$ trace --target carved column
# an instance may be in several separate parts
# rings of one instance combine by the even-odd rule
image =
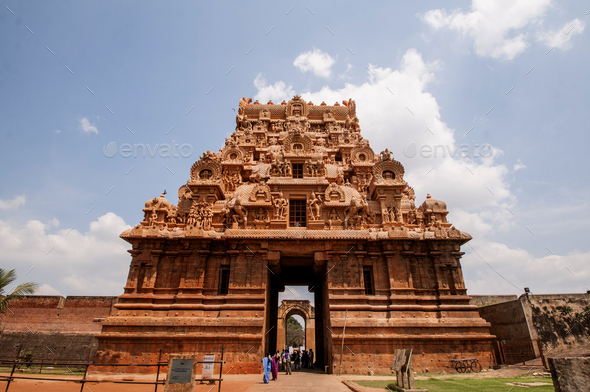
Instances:
[[[229,257],[225,257],[221,259],[220,268],[223,267],[230,269],[228,290],[228,294],[231,294],[234,288],[238,286],[243,286],[245,281],[246,275],[245,266],[242,260],[238,261],[241,251],[239,250],[229,250],[226,252]],[[220,273],[218,271],[218,276]]]
[[[128,294],[136,292],[138,284],[137,280],[139,275],[140,269],[140,264],[138,260],[138,256],[143,252],[137,249],[127,250],[132,256],[132,260],[130,266],[130,270],[128,276],[127,283],[124,289],[126,294]]]
[[[424,253],[417,252],[413,255],[416,257],[417,268],[420,279],[421,284],[420,285],[421,294],[425,294],[424,290],[431,288],[433,283],[428,281],[427,260],[426,255],[428,254]]]
[[[412,274],[412,270],[411,265],[412,261],[411,259],[414,254],[414,251],[406,250],[402,250],[404,251],[400,251],[400,253],[403,258],[405,266],[407,279],[407,286],[410,291],[410,294],[414,294],[414,289],[416,288],[413,275]]]
[[[162,250],[151,250],[151,262],[146,264],[145,269],[146,267],[143,288],[143,292],[151,295],[154,291],[155,283],[156,282],[158,265],[163,252]]]
[[[389,291],[390,295],[395,295],[397,286],[396,279],[396,269],[394,264],[395,262],[395,256],[396,250],[387,250],[383,251],[383,255],[386,261],[388,275],[389,281]]]
[[[198,265],[198,260],[195,266],[190,266],[189,258],[193,251],[188,249],[184,249],[179,251],[182,266],[181,271],[182,271],[179,284],[178,294],[182,294],[188,291],[189,288],[195,287],[195,274],[194,272]]]
[[[444,268],[441,262],[441,257],[442,251],[430,251],[429,253],[433,261],[435,272],[437,284],[436,288],[439,295],[449,295],[450,293],[447,280],[445,274]]]
[[[358,293],[360,294],[364,294],[364,265],[363,261],[368,252],[365,251],[355,251],[354,254],[356,255],[357,259],[357,263],[358,277],[357,286],[359,289],[363,289],[362,293]]]
[[[208,295],[218,295],[219,277],[219,267],[221,263],[222,258],[225,256],[225,252],[211,252],[210,256],[207,259],[206,263],[206,267],[203,288],[204,286],[203,294]]]
[[[467,291],[465,285],[460,262],[461,257],[466,253],[464,252],[451,252],[451,254],[454,259],[454,264],[452,268],[453,275],[456,286],[457,294],[462,295],[466,295]]]

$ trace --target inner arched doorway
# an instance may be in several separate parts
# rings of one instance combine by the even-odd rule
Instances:
[[[281,349],[286,348],[286,331],[287,321],[292,315],[297,315],[303,318],[305,325],[305,350],[313,349],[316,353],[315,340],[315,309],[311,305],[309,300],[283,300],[278,309],[277,330],[277,349],[281,350]]]

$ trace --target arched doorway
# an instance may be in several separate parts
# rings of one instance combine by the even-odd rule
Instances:
[[[313,349],[316,353],[315,340],[315,309],[311,305],[309,300],[283,300],[278,309],[277,326],[277,349],[281,350],[287,346],[288,342],[286,342],[287,321],[292,315],[297,315],[303,318],[305,331],[305,350]]]

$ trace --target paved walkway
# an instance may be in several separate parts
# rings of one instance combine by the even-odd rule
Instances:
[[[284,372],[279,372],[278,381],[272,381],[268,384],[262,383],[262,375],[258,375],[258,382],[245,391],[249,392],[270,391],[292,392],[299,391],[334,392],[351,392],[350,389],[343,384],[340,377],[325,374],[318,372],[304,372],[296,371],[291,375],[285,375]]]

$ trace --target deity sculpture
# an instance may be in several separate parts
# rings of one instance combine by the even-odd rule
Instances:
[[[314,220],[320,220],[321,218],[321,209],[323,201],[322,202],[321,196],[317,195],[312,190],[311,196],[307,203],[309,208],[310,217]]]
[[[278,197],[277,198],[273,197],[272,202],[275,208],[274,217],[275,220],[285,220],[287,212],[288,202],[283,196],[283,192],[280,192]]]

